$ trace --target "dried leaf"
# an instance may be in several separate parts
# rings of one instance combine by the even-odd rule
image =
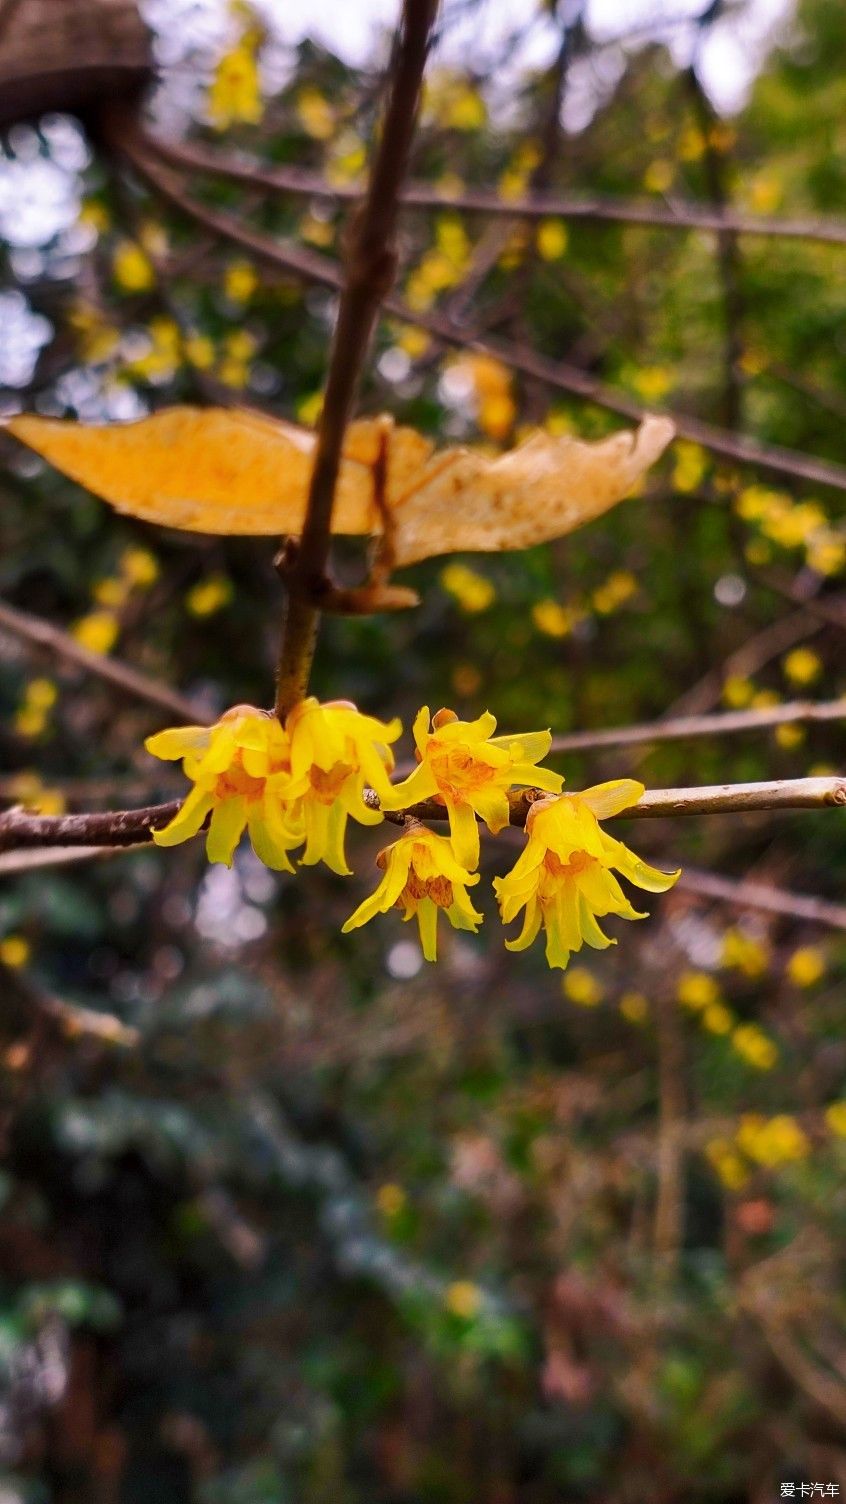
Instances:
[[[379,534],[383,528],[376,493],[379,455],[386,456],[384,503],[393,519],[395,563],[402,565],[445,552],[519,549],[565,534],[608,509],[630,492],[673,437],[670,421],[649,417],[636,432],[624,431],[595,444],[537,432],[513,451],[494,458],[479,450],[457,447],[433,453],[431,443],[412,429],[394,426],[388,417],[352,422],[346,434],[333,516],[333,531],[339,534]],[[212,534],[259,535],[298,534],[302,529],[316,440],[315,432],[247,410],[175,407],[133,423],[91,426],[21,414],[6,421],[9,431],[60,470],[125,513],[163,526]]]

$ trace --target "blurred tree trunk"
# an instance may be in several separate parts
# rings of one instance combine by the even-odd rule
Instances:
[[[85,114],[101,103],[139,93],[152,74],[150,36],[139,14],[136,0],[0,0],[0,127],[56,110]]]

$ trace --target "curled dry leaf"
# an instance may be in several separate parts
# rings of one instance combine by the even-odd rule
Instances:
[[[436,451],[424,436],[385,417],[355,421],[347,429],[333,515],[333,533],[379,535],[384,527],[377,495],[378,475],[384,474],[383,505],[392,518],[392,560],[399,566],[447,552],[521,549],[565,534],[609,509],[630,493],[673,438],[673,426],[667,418],[648,417],[635,432],[625,430],[594,444],[536,431],[515,449],[497,457],[467,446]],[[210,534],[265,535],[301,533],[316,441],[315,432],[250,411],[180,406],[128,424],[91,425],[24,415],[7,420],[7,429],[60,470],[122,512],[160,525]]]

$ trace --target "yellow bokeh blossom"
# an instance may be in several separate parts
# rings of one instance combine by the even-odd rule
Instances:
[[[195,836],[211,815],[205,850],[210,861],[230,864],[244,829],[248,828],[254,851],[263,862],[274,869],[293,871],[288,853],[303,841],[303,826],[283,792],[290,781],[290,738],[275,717],[247,704],[233,707],[212,727],[191,726],[169,729],[147,738],[144,746],[152,755],[165,760],[182,760],[184,772],[195,786],[171,821],[151,834],[159,846],[173,846]]]
[[[478,1312],[481,1305],[482,1296],[478,1286],[466,1280],[452,1282],[446,1289],[444,1302],[447,1309],[450,1313],[464,1320],[471,1320]]]
[[[407,1197],[403,1188],[395,1183],[385,1183],[379,1189],[376,1195],[376,1204],[381,1214],[389,1220],[397,1216],[405,1209],[407,1202]]]
[[[147,549],[139,547],[131,547],[124,550],[119,560],[118,565],[121,575],[133,586],[143,589],[154,584],[159,575],[159,565],[155,556]]]
[[[298,92],[296,99],[297,115],[305,133],[314,140],[326,141],[332,137],[335,129],[335,114],[332,106],[321,91],[313,85],[307,85]]]
[[[819,656],[811,649],[807,647],[797,647],[787,654],[782,661],[782,666],[785,676],[791,683],[801,687],[809,686],[819,678],[822,672],[823,666]]]
[[[496,590],[491,581],[477,571],[458,562],[451,562],[441,571],[440,580],[441,585],[457,602],[463,611],[469,614],[477,614],[487,610],[496,598]]]
[[[708,1142],[705,1147],[705,1155],[717,1175],[728,1191],[737,1191],[743,1188],[749,1178],[749,1171],[745,1162],[729,1139],[718,1138]]]
[[[750,979],[755,979],[766,973],[769,957],[765,944],[738,927],[727,930],[723,938],[721,956],[721,965],[729,969],[737,970]]]
[[[631,990],[624,993],[619,999],[619,1009],[622,1016],[630,1023],[637,1025],[645,1023],[649,1015],[649,1003],[647,997],[635,990]]]
[[[824,1115],[826,1124],[832,1133],[839,1137],[846,1137],[846,1101],[842,1100],[830,1104],[825,1110]]]
[[[550,261],[559,259],[566,253],[568,242],[568,234],[565,224],[559,219],[548,219],[542,221],[538,227],[536,240],[538,252],[543,260]]]
[[[129,292],[139,292],[148,290],[154,285],[155,275],[152,263],[143,249],[132,241],[123,241],[118,245],[113,258],[113,272],[116,283],[123,290]]]
[[[589,969],[583,966],[576,966],[569,969],[563,979],[562,986],[564,994],[571,1002],[583,1007],[594,1007],[600,1003],[603,995],[601,987],[594,975]]]
[[[479,881],[479,875],[469,872],[457,861],[450,840],[419,824],[413,824],[396,842],[378,854],[377,863],[385,875],[373,894],[360,905],[343,926],[344,933],[362,925],[380,913],[387,913],[393,906],[402,909],[404,921],[417,917],[423,956],[429,961],[437,960],[437,916],[442,909],[454,928],[475,932],[482,918],[473,908],[466,889]]]
[[[678,980],[676,992],[677,1000],[684,1006],[694,1011],[702,1009],[720,1002],[720,990],[717,982],[709,973],[695,970],[689,970],[682,973]]]
[[[260,121],[263,110],[260,91],[258,68],[254,44],[246,37],[220,59],[215,69],[208,96],[208,112],[211,123],[220,131],[236,123],[256,124]]]
[[[460,721],[451,710],[438,711],[430,725],[429,707],[422,707],[414,721],[413,733],[420,765],[402,785],[393,786],[389,808],[399,808],[435,796],[446,806],[457,861],[471,871],[478,865],[480,845],[477,815],[495,834],[509,824],[510,808],[506,793],[515,786],[535,787],[557,793],[563,785],[561,775],[536,766],[548,753],[552,735],[546,731],[494,737],[497,721],[488,711],[472,722]]]
[[[737,1145],[748,1158],[769,1169],[806,1158],[811,1148],[809,1139],[795,1119],[787,1114],[780,1114],[768,1119],[757,1113],[746,1113],[741,1118],[735,1137]]]
[[[736,709],[745,708],[751,704],[755,693],[753,684],[747,677],[735,674],[727,677],[724,683],[722,693],[724,702],[731,708]]]
[[[240,259],[229,264],[226,269],[224,277],[224,290],[226,295],[232,302],[245,303],[252,297],[258,286],[258,277],[254,267],[248,260]]]
[[[748,1064],[758,1070],[767,1071],[773,1069],[778,1060],[778,1047],[756,1024],[749,1023],[738,1026],[731,1035],[732,1046],[737,1054]]]
[[[700,1016],[702,1025],[707,1031],[717,1035],[724,1035],[730,1032],[735,1022],[735,1017],[731,1010],[722,1002],[714,1002],[705,1007]]]
[[[380,811],[364,799],[365,785],[373,790],[383,808],[397,808],[400,804],[391,802],[396,793],[387,778],[395,763],[389,746],[400,736],[401,724],[396,718],[386,723],[360,712],[352,703],[343,701],[322,703],[310,696],[295,706],[286,720],[286,731],[290,737],[290,781],[284,796],[295,801],[305,834],[305,850],[301,859],[306,866],[322,861],[340,875],[349,875],[343,848],[348,817],[362,824],[378,824],[382,818]]]
[[[22,969],[30,959],[31,949],[29,942],[25,937],[15,934],[9,934],[0,941],[0,963],[11,969]]]
[[[110,652],[117,638],[119,630],[119,620],[111,609],[98,609],[90,612],[78,620],[71,628],[71,634],[78,643],[89,651],[104,656]]]
[[[636,804],[644,787],[633,780],[616,780],[579,793],[540,800],[531,805],[526,824],[527,844],[510,875],[493,880],[504,923],[510,923],[522,909],[526,909],[521,935],[506,945],[514,951],[527,948],[544,925],[546,932],[546,958],[551,967],[567,967],[571,953],[580,950],[584,942],[599,950],[613,943],[603,932],[596,920],[610,914],[630,919],[645,917],[636,911],[621,890],[615,872],[648,891],[664,892],[676,882],[679,872],[667,874],[647,865],[623,844],[606,834],[598,823]]]
[[[233,597],[233,588],[230,580],[224,575],[218,573],[207,577],[191,588],[186,597],[186,606],[189,613],[198,618],[206,618],[216,613],[230,603]]]
[[[825,958],[820,949],[814,946],[805,946],[798,949],[791,955],[786,968],[788,978],[795,986],[806,988],[814,987],[825,975]]]

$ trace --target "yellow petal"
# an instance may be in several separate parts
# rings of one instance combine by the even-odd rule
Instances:
[[[151,832],[153,840],[157,845],[165,847],[173,846],[193,837],[199,832],[208,813],[214,804],[213,796],[205,790],[198,788],[193,788],[172,820],[162,828]]]
[[[575,797],[588,806],[598,820],[608,819],[636,805],[645,792],[644,784],[629,778],[605,782],[578,793]]]
[[[424,957],[427,961],[434,962],[437,958],[437,932],[438,912],[437,905],[427,896],[419,900],[417,908],[417,916],[422,950]]]
[[[222,863],[231,867],[235,849],[239,842],[247,821],[246,802],[242,796],[235,796],[217,804],[213,812],[206,843],[206,849],[208,860],[213,863]]]
[[[469,804],[464,802],[454,803],[447,801],[447,807],[449,815],[451,839],[456,859],[461,866],[471,873],[478,866],[480,853],[480,841],[478,825],[474,811]]]
[[[146,750],[152,755],[162,760],[177,760],[191,752],[208,746],[210,737],[210,728],[199,726],[186,726],[175,728],[169,728],[146,738],[144,745]]]

